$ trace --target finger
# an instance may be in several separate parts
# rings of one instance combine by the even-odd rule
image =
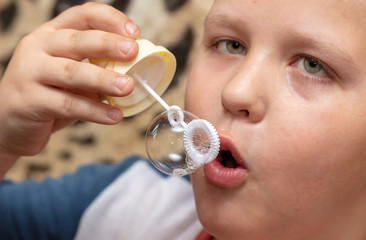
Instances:
[[[39,78],[42,84],[60,88],[69,89],[102,94],[110,96],[120,96],[118,97],[126,96],[131,93],[134,87],[134,82],[132,77],[114,72],[89,63],[73,61],[63,58],[50,58],[47,62],[47,66],[41,66],[43,71],[38,71],[40,75]]]
[[[80,61],[85,58],[109,58],[122,61],[130,61],[135,58],[138,52],[138,45],[136,41],[121,36],[116,34],[95,30],[82,31],[67,29],[60,30],[50,33],[46,33],[42,34],[42,42],[47,43],[40,46],[44,51],[53,56],[69,58]]]
[[[107,5],[90,2],[83,5],[73,7],[65,11],[58,16],[56,18],[49,22],[49,25],[55,29],[68,28],[83,30],[92,29],[97,29],[109,32],[111,32],[128,37],[136,39],[140,33],[139,29],[136,24],[132,21],[124,14],[118,10],[112,7]]]
[[[115,124],[121,121],[123,117],[123,114],[121,110],[117,108],[107,104],[92,99],[88,97],[83,96],[59,89],[53,88],[54,89],[49,88],[38,100],[39,101],[36,106],[43,106],[40,114],[46,117],[51,117],[61,119],[79,120],[84,121],[89,121],[102,124]]]

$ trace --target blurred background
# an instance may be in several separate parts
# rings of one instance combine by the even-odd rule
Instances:
[[[152,119],[165,110],[156,102],[152,107],[135,116],[126,118],[119,124],[112,126],[108,126],[85,122],[78,122],[54,134],[45,149],[38,155],[30,157],[22,157],[5,176],[13,180],[18,181],[30,178],[38,181],[48,177],[57,177],[64,174],[73,172],[81,165],[94,162],[110,163],[122,160],[126,157],[135,154],[146,157],[145,144],[145,131]],[[161,45],[167,48],[177,57],[177,70],[171,85],[162,97],[170,105],[177,105],[183,108],[185,84],[188,77],[197,46],[201,40],[204,19],[211,5],[213,0],[96,0],[94,1],[111,5],[123,12],[139,25],[141,32],[140,38],[148,39],[157,45]],[[82,4],[89,1],[78,0],[0,0],[0,79],[3,74],[14,50],[20,39],[41,24],[51,19],[66,9],[75,5]]]

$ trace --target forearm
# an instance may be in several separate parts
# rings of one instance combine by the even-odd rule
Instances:
[[[5,179],[0,185],[0,239],[25,239],[25,235],[30,239],[35,239],[39,240],[48,239],[73,239],[75,235],[81,217],[85,210],[96,197],[112,182],[121,174],[123,174],[138,158],[134,157],[124,161],[117,165],[111,164],[93,164],[80,168],[77,172],[66,175],[59,179],[54,179],[48,178],[41,182],[37,182],[29,180],[21,183],[15,183]]]

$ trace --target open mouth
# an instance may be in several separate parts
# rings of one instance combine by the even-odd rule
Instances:
[[[238,151],[233,143],[230,138],[225,137],[221,136],[220,139],[221,145],[221,149],[216,159],[209,163],[204,166],[204,175],[208,181],[212,184],[222,188],[232,188],[240,186],[245,183],[246,179],[248,175],[248,171]]]
[[[230,151],[220,151],[219,155],[218,160],[224,167],[229,168],[237,168],[241,166],[235,159],[232,155]]]

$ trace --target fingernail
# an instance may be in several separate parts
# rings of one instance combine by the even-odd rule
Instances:
[[[138,29],[138,28],[135,24],[131,22],[127,22],[125,26],[125,28],[128,34],[133,35],[134,35],[134,34]]]
[[[118,121],[118,120],[122,119],[122,111],[118,109],[110,109],[107,113],[108,117],[112,120],[114,121]]]
[[[120,47],[121,51],[125,54],[129,54],[128,53],[132,47],[133,43],[132,41],[122,41],[120,45]]]
[[[116,85],[116,87],[122,91],[123,91],[125,87],[131,79],[131,77],[127,76],[119,76],[121,77],[117,77],[115,85]]]

